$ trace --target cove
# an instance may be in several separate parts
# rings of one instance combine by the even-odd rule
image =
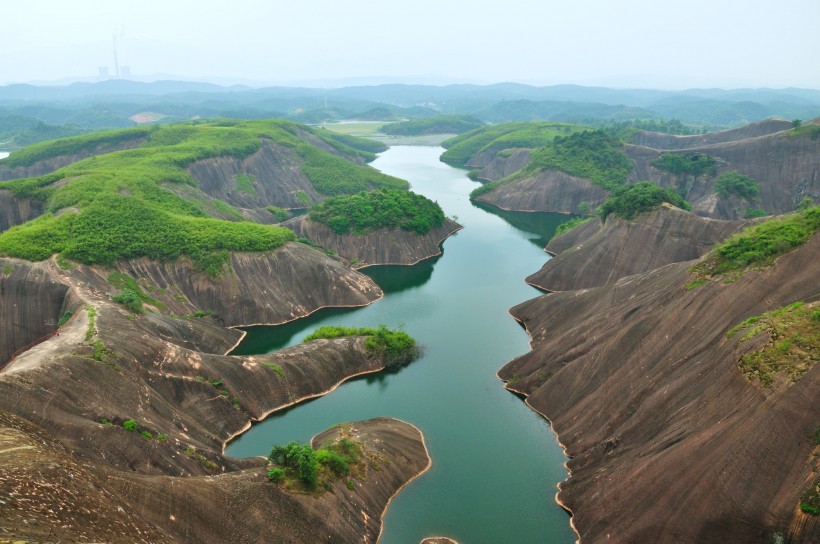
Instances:
[[[425,347],[423,356],[404,370],[351,380],[327,396],[273,414],[228,445],[226,454],[237,457],[266,455],[274,444],[309,440],[313,435],[337,423],[389,415],[409,422],[422,429],[433,463],[429,471],[403,489],[391,503],[385,516],[381,544],[412,544],[432,535],[450,536],[463,544],[511,542],[534,543],[570,543],[576,541],[566,513],[553,501],[557,483],[567,478],[564,456],[545,420],[503,387],[495,372],[511,359],[529,351],[527,334],[508,314],[509,307],[540,294],[523,280],[537,269],[550,257],[540,249],[559,223],[569,216],[557,214],[515,214],[472,205],[467,194],[478,185],[461,172],[438,161],[443,148],[396,146],[381,154],[372,166],[388,174],[409,180],[412,190],[438,202],[447,214],[465,227],[445,242],[443,255],[410,267],[384,266],[363,269],[385,290],[385,298],[361,309],[324,309],[306,318],[279,327],[252,327],[235,353],[264,353],[300,343],[302,338],[323,324],[402,327]]]

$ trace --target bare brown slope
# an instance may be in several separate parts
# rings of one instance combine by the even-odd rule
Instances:
[[[677,136],[669,134],[641,131],[632,138],[630,143],[661,150],[678,150],[707,145],[741,140],[775,133],[792,129],[793,125],[790,121],[779,119],[767,119],[738,128],[698,135]]]
[[[411,265],[427,258],[441,254],[441,245],[447,237],[462,227],[450,219],[446,219],[443,225],[434,229],[423,235],[401,229],[382,229],[362,235],[346,234],[338,234],[326,225],[313,221],[307,216],[300,216],[282,224],[294,231],[298,237],[304,237],[319,245],[332,250],[346,259],[353,262],[356,269],[372,265],[384,265],[388,264]]]
[[[352,270],[321,252],[300,243],[290,243],[274,251],[262,253],[235,253],[231,255],[228,269],[220,278],[212,278],[196,270],[188,261],[158,262],[145,258],[118,262],[117,269],[133,277],[142,279],[151,295],[167,305],[167,313],[182,315],[201,310],[215,312],[220,321],[229,326],[260,324],[280,324],[308,315],[318,309],[329,306],[340,307],[364,306],[380,298],[383,293],[370,278]],[[73,276],[80,281],[105,283],[105,279],[110,272],[99,268],[79,267]]]
[[[580,202],[587,202],[593,209],[602,203],[608,195],[607,191],[583,178],[575,177],[558,170],[546,170],[523,178],[504,183],[491,192],[478,196],[476,200],[490,204],[506,210],[521,211],[544,211],[564,213],[579,213]]]
[[[735,364],[741,352],[737,338],[727,339],[726,330],[750,316],[800,300],[820,299],[816,265],[820,258],[820,236],[815,235],[805,245],[783,256],[769,269],[748,272],[732,283],[717,280],[687,292],[691,262],[673,264],[596,289],[548,294],[511,310],[533,336],[533,351],[507,364],[499,374],[510,387],[528,394],[527,403],[550,419],[569,458],[570,477],[562,486],[557,498],[573,512],[573,521],[583,543],[607,542],[767,542],[777,532],[794,542],[817,542],[820,525],[798,510],[798,496],[814,475],[811,460],[817,421],[813,407],[820,396],[820,364],[815,366],[798,381],[767,394],[744,378]]]
[[[381,514],[390,498],[402,484],[422,472],[429,461],[420,432],[411,425],[391,419],[374,419],[350,425],[355,437],[363,443],[369,460],[364,477],[352,491],[338,481],[332,491],[316,496],[291,494],[266,481],[264,470],[257,468],[215,476],[179,478],[147,475],[113,470],[103,464],[79,461],[57,441],[27,421],[0,410],[0,490],[6,498],[0,519],[0,538],[29,539],[40,541],[101,541],[113,543],[222,542],[251,543],[309,543],[321,541],[374,543],[379,533]]]
[[[227,156],[206,159],[196,162],[188,169],[192,176],[198,180],[200,189],[210,197],[222,200],[238,208],[245,209],[255,221],[273,222],[273,216],[264,209],[268,204],[287,209],[307,207],[322,200],[310,181],[301,172],[302,161],[293,150],[268,140],[263,140],[260,149],[252,155],[241,159]],[[253,175],[250,192],[242,192],[237,185],[237,175]]]
[[[596,219],[578,228],[587,227],[577,233],[573,233],[574,229],[551,241],[545,250],[558,255],[545,263],[541,269],[527,278],[528,283],[549,291],[561,291],[596,287],[608,284],[629,275],[648,271],[675,262],[687,261],[700,257],[717,243],[752,223],[751,221],[721,221],[703,218],[668,205],[663,205],[654,211],[640,214],[630,221],[612,214],[603,225]],[[573,238],[573,245],[568,248],[562,237]]]
[[[466,166],[473,168],[481,168],[476,177],[486,180],[495,181],[504,178],[524,168],[530,161],[530,149],[507,149],[502,152],[496,152],[498,150],[482,152],[471,159]]]
[[[39,270],[39,274],[69,283],[85,314],[89,306],[94,308],[94,320],[74,319],[63,333],[40,345],[54,344],[58,349],[27,352],[0,372],[0,409],[21,417],[42,429],[14,435],[8,448],[30,450],[31,438],[44,431],[77,457],[66,464],[68,471],[79,462],[86,468],[69,477],[78,481],[69,486],[66,472],[48,461],[61,451],[46,451],[22,471],[15,456],[0,455],[0,473],[16,475],[1,482],[26,492],[2,509],[0,524],[13,537],[42,537],[46,528],[62,538],[133,542],[271,542],[315,542],[329,537],[337,542],[375,541],[381,514],[392,494],[429,464],[421,436],[413,426],[396,422],[361,422],[359,436],[371,452],[365,477],[352,492],[342,482],[319,498],[293,496],[266,482],[261,459],[228,459],[221,454],[225,442],[274,410],[329,392],[347,378],[384,369],[384,361],[366,355],[361,338],[321,340],[265,356],[223,356],[242,333],[222,328],[212,319],[179,319],[157,314],[133,315],[107,299],[111,288],[102,277],[77,269],[69,276],[49,263],[30,264],[20,261],[14,265]],[[115,505],[140,518],[137,523],[109,526],[106,516]],[[133,418],[153,439],[122,428],[121,422]],[[57,503],[83,513],[69,517],[50,507]],[[113,507],[95,514],[98,501],[107,500]],[[137,536],[120,534],[121,526],[136,528]],[[54,496],[44,497],[49,481],[54,488]]]

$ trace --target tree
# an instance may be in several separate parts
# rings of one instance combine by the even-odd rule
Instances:
[[[793,119],[792,122],[793,128],[796,129],[800,128],[802,125],[802,120],[800,119]]]

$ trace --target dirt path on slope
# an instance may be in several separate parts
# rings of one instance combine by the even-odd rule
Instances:
[[[72,352],[74,348],[84,343],[88,325],[88,317],[86,309],[79,309],[73,318],[60,329],[60,333],[36,345],[18,356],[1,370],[0,374],[8,374],[40,367],[44,362],[59,355]]]

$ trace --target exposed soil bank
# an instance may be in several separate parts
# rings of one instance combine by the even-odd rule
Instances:
[[[820,299],[816,268],[820,255],[820,236],[815,235],[806,244],[783,256],[767,269],[747,272],[733,282],[714,281],[687,291],[692,261],[672,264],[596,288],[548,294],[511,309],[532,336],[533,351],[508,363],[499,373],[509,387],[527,395],[527,403],[550,419],[569,458],[570,478],[561,485],[558,500],[573,512],[573,522],[582,542],[770,542],[776,534],[789,542],[817,542],[820,532],[817,520],[799,511],[799,496],[817,476],[816,415],[812,409],[820,395],[820,365],[816,365],[795,382],[783,378],[770,390],[745,380],[736,363],[747,348],[725,334],[729,328],[747,318],[798,300],[809,301]]]
[[[450,219],[445,219],[444,224],[423,235],[401,229],[381,229],[364,235],[338,234],[326,225],[312,221],[306,215],[286,221],[283,225],[294,231],[298,237],[305,237],[319,245],[332,250],[352,263],[355,269],[373,265],[411,265],[428,258],[442,254],[441,244],[452,234],[462,227]]]

